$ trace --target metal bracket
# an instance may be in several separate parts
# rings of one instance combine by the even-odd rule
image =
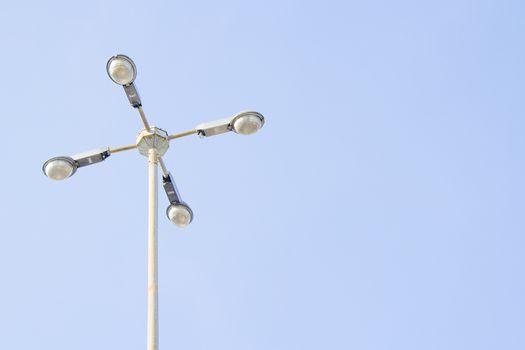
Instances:
[[[124,85],[123,87],[130,103],[134,108],[138,108],[138,107],[142,106],[141,100],[138,92],[134,84],[132,83],[128,85]]]
[[[182,201],[179,193],[175,183],[172,177],[170,172],[167,177],[164,176],[162,177],[163,181],[163,186],[167,195],[168,199],[170,203],[181,203]]]

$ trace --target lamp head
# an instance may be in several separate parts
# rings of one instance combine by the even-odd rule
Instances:
[[[199,124],[195,128],[200,136],[205,137],[213,136],[233,131],[239,134],[249,135],[258,131],[264,124],[264,116],[258,112],[252,111],[246,111],[237,114],[232,117],[229,117],[208,122]]]
[[[61,180],[65,179],[69,177],[75,173],[78,167],[77,162],[73,158],[62,156],[54,157],[50,159],[44,163],[42,169],[45,175],[49,178],[55,180]]]
[[[234,116],[230,123],[232,130],[239,134],[248,135],[252,134],[258,131],[264,124],[264,116],[258,112],[252,111],[247,111],[245,112],[241,112]]]
[[[132,84],[135,79],[137,74],[137,70],[135,65],[132,59],[125,55],[118,54],[112,57],[108,60],[107,65],[107,72],[110,78],[116,83],[120,85],[126,86]]]
[[[191,209],[187,204],[183,202],[173,203],[168,206],[167,211],[167,215],[171,222],[172,222],[177,226],[181,228],[185,227],[192,222],[193,218],[193,213]]]

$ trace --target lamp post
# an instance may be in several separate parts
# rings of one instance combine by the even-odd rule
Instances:
[[[109,77],[116,83],[122,86],[132,107],[138,111],[144,127],[138,136],[134,144],[113,148],[103,148],[97,149],[72,156],[63,156],[53,157],[44,163],[42,169],[45,175],[54,180],[63,180],[75,174],[78,168],[101,162],[114,153],[135,149],[148,158],[148,279],[147,298],[148,302],[147,321],[147,350],[158,350],[158,242],[157,219],[157,201],[158,165],[161,169],[163,186],[169,201],[166,213],[169,220],[182,229],[193,221],[193,210],[182,200],[172,176],[168,171],[162,158],[169,148],[169,141],[174,139],[196,134],[202,137],[209,137],[232,131],[239,134],[248,135],[257,132],[264,124],[264,117],[260,113],[252,111],[242,112],[230,117],[200,124],[193,129],[169,135],[165,130],[150,125],[142,108],[142,103],[134,82],[137,75],[136,64],[126,55],[116,55],[109,59],[106,66]]]

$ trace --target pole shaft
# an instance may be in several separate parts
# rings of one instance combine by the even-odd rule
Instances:
[[[157,188],[158,154],[156,149],[151,148],[148,155],[149,189],[149,208],[148,231],[148,293],[147,328],[147,350],[158,350],[158,261],[158,243],[157,220]]]

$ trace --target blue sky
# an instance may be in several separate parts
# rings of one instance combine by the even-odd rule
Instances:
[[[525,51],[525,7],[522,1],[267,1],[116,2],[4,1],[0,15],[4,167],[0,175],[0,188],[3,199],[0,264],[0,347],[7,349],[144,349],[146,340],[146,268],[147,160],[135,151],[114,155],[101,164],[83,169],[65,182],[52,182],[42,175],[41,166],[48,157],[133,143],[141,125],[120,88],[108,79],[104,65],[115,52],[132,56],[138,67],[137,85],[150,121],[172,133],[247,109],[259,110],[268,118],[262,131],[251,137],[229,134],[207,139],[192,137],[173,141],[165,158],[183,196],[195,212],[195,221],[183,231],[171,225],[163,214],[167,202],[161,192],[159,203],[160,348],[165,349],[289,350],[294,349],[426,350],[441,349],[525,349],[524,215]]]

